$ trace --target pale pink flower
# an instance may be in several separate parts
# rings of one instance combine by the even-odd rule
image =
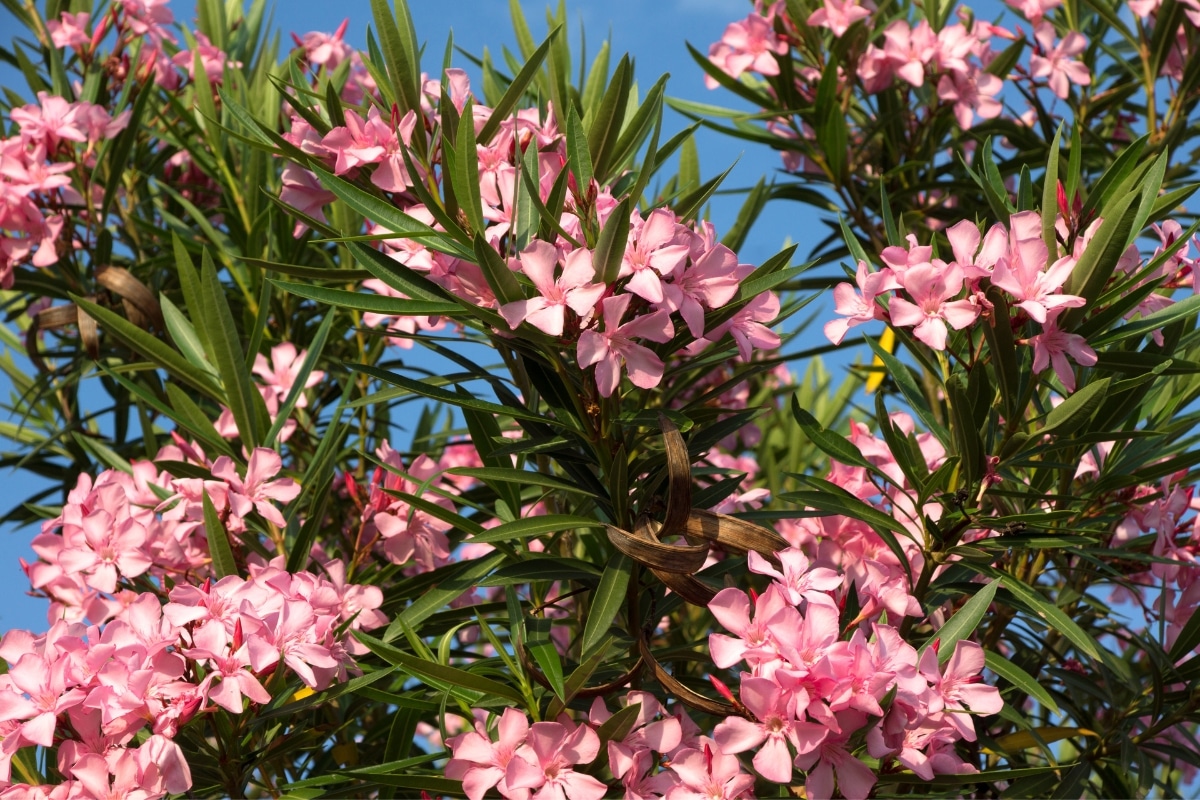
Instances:
[[[530,278],[540,295],[534,298],[510,302],[501,306],[500,313],[514,330],[524,321],[550,335],[558,337],[563,335],[568,307],[582,320],[588,317],[606,290],[606,285],[593,282],[595,275],[591,252],[585,249],[574,250],[566,256],[561,275],[555,280],[554,273],[559,261],[559,250],[553,245],[537,239],[518,258],[510,260],[510,268],[520,271]]]
[[[757,723],[735,715],[728,717],[714,728],[713,737],[724,754],[735,754],[758,748],[752,760],[755,769],[765,778],[776,783],[789,783],[793,775],[793,757],[788,748],[788,743],[799,753],[811,752],[822,742],[828,733],[826,726],[804,721],[800,718],[808,704],[808,695],[802,689],[798,694],[786,693],[774,681],[750,676],[743,672],[739,692],[740,700],[754,716]]]
[[[672,273],[685,262],[689,253],[689,247],[682,235],[687,231],[676,222],[675,216],[669,209],[662,208],[653,210],[637,229],[636,235],[626,248],[618,278],[630,277],[625,289],[651,303],[662,303],[664,299],[662,277]]]
[[[884,318],[883,311],[875,301],[879,295],[901,288],[891,268],[886,267],[877,272],[871,272],[865,261],[859,261],[856,272],[856,279],[859,290],[856,294],[854,287],[847,282],[839,283],[834,290],[835,312],[847,318],[831,320],[824,327],[825,336],[835,345],[840,344],[850,328],[863,323]]]
[[[1049,313],[1067,308],[1081,307],[1086,303],[1083,297],[1058,293],[1077,263],[1074,257],[1066,256],[1047,266],[1049,258],[1047,247],[1041,236],[1039,215],[1035,212],[1021,212],[1013,216],[1007,254],[997,262],[991,278],[993,285],[1006,291],[1018,301],[1017,306],[1025,311],[1035,321],[1045,325]]]
[[[735,80],[748,70],[764,75],[779,75],[779,66],[775,56],[785,56],[788,52],[788,45],[776,36],[770,20],[758,14],[752,13],[746,19],[729,23],[720,41],[710,47],[709,58],[712,63]],[[709,89],[716,88],[719,84],[707,75],[705,81]]]
[[[1076,383],[1074,371],[1068,360],[1068,356],[1077,363],[1084,367],[1094,366],[1097,362],[1097,355],[1082,336],[1064,331],[1058,327],[1055,314],[1044,323],[1042,332],[1032,337],[1024,342],[1034,347],[1033,371],[1038,374],[1051,365],[1063,386],[1069,392],[1074,391]]]
[[[892,297],[889,302],[889,311],[893,326],[916,326],[913,333],[916,338],[936,350],[945,350],[947,337],[947,322],[956,330],[970,326],[979,315],[980,308],[968,300],[950,300],[961,292],[963,281],[963,271],[953,263],[940,270],[931,264],[921,264],[907,270],[900,281],[915,303],[898,296]]]
[[[1039,24],[1046,13],[1062,4],[1062,0],[1005,0],[1010,6],[1035,25]],[[1131,8],[1135,1],[1130,3]]]
[[[795,760],[796,767],[807,771],[805,786],[808,800],[831,800],[834,796],[835,776],[838,790],[846,800],[866,800],[876,781],[875,773],[864,763],[852,755],[846,747],[852,734],[865,726],[867,715],[853,709],[837,713],[836,726],[815,750],[798,755]]]
[[[772,350],[780,346],[781,338],[764,323],[771,323],[777,318],[780,310],[779,297],[772,292],[765,292],[756,296],[733,316],[730,320],[708,332],[705,337],[710,341],[717,342],[727,333],[731,335],[738,349],[739,357],[749,362],[753,349]]]
[[[735,254],[725,246],[717,244],[705,252],[683,271],[677,270],[673,279],[663,284],[663,307],[671,311],[678,311],[687,325],[692,336],[698,339],[704,336],[704,309],[719,309],[736,296],[740,282],[745,273]]]
[[[974,723],[966,711],[976,714],[987,715],[999,713],[1004,704],[997,688],[983,683],[981,673],[985,665],[984,649],[975,642],[960,640],[955,644],[955,648],[943,671],[939,671],[937,649],[931,646],[921,655],[920,672],[930,682],[932,700],[928,709],[931,714],[945,711],[945,722],[956,729],[961,738],[975,742],[976,736]]]
[[[186,71],[191,79],[195,81],[195,72],[197,61],[204,72],[209,83],[215,86],[223,83],[224,72],[226,68],[236,69],[242,67],[242,63],[228,60],[226,53],[214,45],[203,32],[195,32],[196,44],[193,50],[182,50],[172,58],[173,62]]]
[[[883,51],[891,62],[895,73],[916,88],[924,84],[926,67],[936,56],[938,48],[937,36],[927,22],[923,20],[913,29],[906,20],[896,20],[884,32],[885,41]]]
[[[991,119],[997,117],[1003,109],[1002,103],[996,98],[1003,86],[1001,78],[982,71],[966,72],[959,71],[941,75],[937,86],[938,96],[942,100],[953,103],[955,116],[959,126],[965,130],[971,126],[974,116],[978,115],[981,119]]]
[[[870,17],[871,11],[859,4],[859,0],[822,0],[823,5],[812,12],[807,21],[807,25],[815,27],[824,27],[829,29],[835,37],[842,37],[848,28],[856,22]]]
[[[593,328],[583,331],[578,342],[577,358],[580,368],[596,364],[596,384],[601,395],[608,398],[616,390],[620,379],[620,369],[623,362],[633,385],[645,389],[655,388],[662,378],[664,364],[654,352],[634,341],[634,337],[662,343],[669,340],[673,334],[673,327],[665,310],[660,310],[621,324],[622,319],[632,299],[632,295],[624,294],[602,300],[603,314],[603,331]]]
[[[509,764],[516,756],[517,751],[525,745],[529,729],[529,723],[525,713],[510,707],[505,709],[498,723],[499,741],[491,741],[482,723],[477,722],[474,730],[448,739],[446,743],[453,755],[444,768],[447,778],[462,781],[464,794],[471,800],[480,800],[489,789],[496,786],[503,796],[512,800],[526,800],[530,794],[528,788],[515,789],[509,786],[506,775]]]
[[[1070,84],[1086,86],[1091,83],[1090,70],[1085,63],[1073,59],[1087,48],[1087,38],[1077,31],[1071,31],[1055,46],[1056,33],[1054,26],[1048,22],[1043,22],[1035,29],[1035,36],[1040,48],[1030,58],[1030,76],[1034,78],[1048,78],[1051,90],[1060,98],[1068,97]]]
[[[345,18],[333,34],[318,32],[308,32],[302,38],[292,33],[292,38],[296,45],[305,49],[305,55],[310,64],[316,67],[325,67],[330,73],[351,54],[352,49],[344,40],[344,36],[349,24],[349,18]]]
[[[237,642],[241,630],[240,621],[231,642],[224,625],[204,625],[193,633],[193,647],[182,651],[189,659],[205,662],[209,671],[200,688],[203,696],[232,713],[239,714],[243,711],[243,697],[260,704],[269,703],[272,697],[246,667],[251,666],[246,644]]]
[[[608,788],[597,779],[572,768],[578,765],[591,763],[598,755],[600,742],[597,734],[586,724],[579,724],[573,728],[568,724],[553,722],[537,722],[530,727],[521,757],[509,761],[505,775],[509,788],[535,790],[530,800],[602,800]]]
[[[278,526],[286,525],[283,516],[270,500],[288,503],[299,495],[301,488],[292,478],[282,478],[271,480],[282,468],[282,461],[278,453],[268,448],[259,447],[251,454],[244,479],[238,475],[231,460],[224,455],[213,463],[212,474],[229,485],[228,498],[231,513],[240,519],[255,509],[265,519]]]
[[[86,31],[90,16],[87,11],[74,14],[64,11],[58,20],[47,21],[46,26],[55,47],[60,49],[71,48],[84,48],[91,44],[91,35]]]
[[[283,342],[272,347],[270,362],[260,353],[256,355],[252,372],[260,377],[278,401],[282,402],[292,389],[307,355],[307,351],[297,351],[295,345],[289,342]],[[313,369],[308,376],[303,388],[312,388],[323,380],[325,372]],[[302,408],[307,407],[307,398],[302,390],[297,396],[295,407]]]
[[[673,755],[669,768],[679,777],[679,783],[667,792],[664,800],[740,800],[753,797],[754,777],[743,772],[736,756],[722,752],[717,744],[706,737],[701,737],[697,744],[698,749],[684,749]]]

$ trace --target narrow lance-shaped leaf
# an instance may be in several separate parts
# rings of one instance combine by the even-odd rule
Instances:
[[[220,578],[237,574],[236,564],[226,529],[207,491],[202,491],[202,501],[205,533],[208,544],[214,572]]]

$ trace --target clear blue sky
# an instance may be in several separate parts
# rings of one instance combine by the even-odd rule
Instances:
[[[589,60],[603,40],[611,35],[614,58],[627,51],[634,57],[639,84],[644,90],[663,73],[671,73],[668,94],[686,99],[716,104],[732,103],[729,94],[705,90],[701,71],[688,54],[685,41],[705,53],[730,21],[744,17],[752,7],[744,0],[568,0],[572,52],[578,52],[580,23],[587,34]],[[453,29],[455,44],[478,55],[486,45],[498,59],[502,45],[516,51],[505,0],[459,0],[451,1],[411,0],[411,9],[419,38],[428,44],[426,70],[439,65],[448,30]],[[45,602],[25,595],[28,585],[16,559],[34,559],[28,543],[37,530],[0,530],[0,632],[15,628],[45,630]],[[311,0],[284,0],[275,6],[275,23],[284,36],[316,30],[333,31],[346,18],[351,19],[346,38],[355,46],[363,46],[371,14],[368,0],[334,3]],[[747,186],[779,167],[778,155],[764,148],[751,147],[716,134],[700,131],[697,141],[703,178],[710,178],[741,158],[725,185],[731,188]],[[813,245],[814,215],[798,206],[781,204],[770,207],[758,223],[741,254],[743,262],[758,263],[776,253],[786,240],[800,240],[802,256]],[[33,492],[35,484],[20,473],[0,474],[0,506],[6,508]],[[740,198],[716,198],[711,215],[720,232],[727,229],[736,215]],[[545,3],[523,3],[535,39],[546,35]],[[0,71],[0,82],[30,97],[18,74],[7,68]],[[176,19],[192,21],[193,2],[173,2]],[[0,34],[6,42],[16,27],[7,13],[0,10]],[[674,133],[687,123],[672,112],[666,133]],[[11,388],[0,375],[0,396],[7,396]],[[460,58],[457,65],[469,68],[466,58]]]

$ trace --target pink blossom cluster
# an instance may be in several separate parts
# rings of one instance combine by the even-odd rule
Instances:
[[[10,115],[17,128],[16,136],[0,140],[0,288],[12,288],[15,268],[25,264],[42,269],[58,262],[69,242],[63,242],[64,230],[69,232],[71,209],[86,206],[85,193],[94,198],[100,188],[86,184],[87,173],[82,174],[85,183],[77,184],[70,173],[94,166],[96,149],[99,143],[116,135],[128,124],[129,111],[113,117],[101,106],[81,101],[72,103],[65,98],[38,92],[38,102],[14,108]]]
[[[732,301],[752,267],[738,262],[734,253],[718,242],[710,224],[685,225],[669,208],[631,213],[626,247],[615,281],[606,284],[598,274],[592,251],[583,245],[586,230],[605,226],[618,201],[599,185],[580,186],[573,180],[555,241],[532,240],[506,261],[510,270],[522,278],[523,299],[499,302],[479,265],[426,247],[419,239],[384,239],[380,246],[395,259],[476,306],[499,311],[509,328],[500,335],[516,332],[524,324],[576,348],[576,359],[582,369],[594,366],[598,393],[605,398],[616,392],[623,374],[640,389],[657,387],[666,365],[650,345],[668,343],[684,325],[698,350],[729,335],[745,360],[753,350],[777,348],[780,338],[766,326],[779,314],[779,300],[772,292],[761,293],[721,325],[706,329],[705,314]],[[424,97],[429,105],[390,120],[374,105],[364,118],[351,108],[345,111],[345,123],[322,135],[296,116],[286,138],[306,153],[324,162],[335,174],[353,177],[364,173],[408,215],[439,230],[433,215],[408,190],[413,180],[406,157],[416,125],[436,126],[441,83],[428,81]],[[567,163],[566,143],[552,111],[544,121],[537,110],[529,108],[504,121],[491,141],[477,146],[484,239],[503,254],[511,247],[520,164],[528,147],[536,150],[538,192],[544,202]],[[316,218],[333,198],[311,172],[293,165],[285,170],[282,200]],[[442,326],[435,316],[398,317],[372,314],[369,323],[382,323],[402,337]],[[471,92],[464,72],[447,70],[448,99],[462,111]],[[472,120],[478,133],[488,121],[492,109],[473,104]],[[392,297],[402,296],[377,280],[363,286]]]
[[[285,400],[292,391],[309,351],[300,351],[289,341],[272,346],[270,359],[260,353],[256,354],[251,373],[259,378],[257,389],[262,397],[271,422],[275,423]],[[293,409],[307,408],[308,398],[303,390],[317,386],[326,377],[322,370],[311,370],[297,395]],[[223,437],[231,439],[238,437],[238,431],[231,411],[224,407],[214,426]],[[285,443],[297,428],[297,421],[289,417],[280,428],[278,443]]]
[[[0,644],[0,656],[11,665],[0,681],[0,797],[93,798],[155,797],[186,791],[192,785],[188,765],[174,737],[190,720],[221,708],[238,715],[250,704],[270,703],[271,695],[263,684],[284,687],[287,679],[274,680],[286,670],[317,691],[354,669],[353,655],[363,647],[338,628],[369,629],[387,622],[378,610],[383,598],[379,588],[347,584],[340,560],[325,563],[326,578],[307,572],[289,574],[280,560],[252,565],[248,580],[234,575],[198,586],[180,582],[169,590],[126,593],[102,626],[58,620],[41,637],[25,631],[10,631]],[[10,762],[17,750],[28,745],[57,746],[58,770],[67,780],[58,786],[11,785]],[[146,727],[150,737],[138,736]]]
[[[932,248],[908,236],[908,247],[886,247],[880,256],[886,266],[874,273],[863,261],[859,263],[856,278],[857,288],[846,282],[835,288],[835,310],[845,318],[827,322],[824,333],[835,345],[841,342],[850,327],[873,320],[887,320],[895,327],[911,327],[914,338],[937,351],[947,350],[950,328],[958,330],[971,326],[982,316],[991,314],[991,305],[985,295],[988,285],[1002,289],[1011,300],[1010,314],[1018,330],[1029,320],[1041,325],[1041,331],[1023,342],[1033,347],[1033,369],[1040,374],[1051,365],[1066,391],[1075,390],[1075,373],[1067,357],[1084,367],[1096,364],[1096,354],[1081,336],[1061,329],[1056,322],[1063,311],[1084,306],[1084,298],[1061,292],[1087,242],[1087,237],[1080,238],[1073,253],[1050,253],[1043,238],[1040,215],[1035,212],[1019,212],[1011,216],[1008,226],[997,222],[983,237],[975,223],[964,220],[945,231],[954,255],[950,262],[932,256]]]

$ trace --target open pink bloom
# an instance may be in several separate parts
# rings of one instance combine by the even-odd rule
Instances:
[[[541,296],[507,303],[501,306],[500,313],[514,330],[524,321],[552,336],[562,336],[568,307],[581,319],[587,318],[606,290],[606,285],[593,282],[595,275],[591,252],[585,249],[577,249],[567,255],[561,275],[556,280],[554,274],[558,261],[558,248],[538,239],[510,263],[510,268],[518,269],[532,280]]]
[[[1048,78],[1049,86],[1056,96],[1064,99],[1068,96],[1070,84],[1085,86],[1091,84],[1091,75],[1088,67],[1083,61],[1072,60],[1087,48],[1087,38],[1077,31],[1071,31],[1057,45],[1053,44],[1056,37],[1055,27],[1049,22],[1043,22],[1035,29],[1035,36],[1039,46],[1038,51],[1030,56],[1030,76],[1036,78]]]
[[[713,736],[723,753],[735,754],[758,748],[753,758],[753,766],[764,778],[777,783],[788,783],[793,775],[793,757],[788,748],[788,743],[800,753],[810,752],[822,742],[828,733],[826,726],[801,720],[808,703],[808,695],[802,690],[795,694],[783,691],[777,683],[765,678],[752,677],[743,672],[739,692],[740,700],[758,721],[754,722],[740,717],[730,716],[715,727]]]
[[[1007,4],[1016,10],[1033,24],[1038,25],[1046,13],[1062,4],[1062,0],[1006,0]]]
[[[874,300],[886,292],[901,288],[891,268],[886,267],[878,272],[871,272],[865,261],[859,261],[856,272],[856,281],[860,292],[856,294],[853,286],[847,282],[839,283],[834,289],[835,311],[846,318],[832,320],[826,323],[824,330],[826,337],[835,345],[840,344],[851,327],[870,321],[883,318],[883,311]]]
[[[931,683],[930,713],[945,712],[945,722],[956,729],[961,737],[968,741],[975,741],[976,735],[974,723],[965,711],[986,715],[999,713],[1004,704],[997,688],[983,683],[981,673],[985,665],[984,649],[975,642],[959,640],[943,671],[939,670],[937,649],[931,646],[921,655],[920,672]]]
[[[193,638],[195,647],[183,651],[184,655],[193,660],[206,661],[209,672],[201,686],[201,693],[220,707],[239,715],[243,710],[243,696],[256,703],[268,703],[272,698],[248,669],[250,662],[246,646],[243,642],[234,648],[223,625],[205,625],[195,631]]]
[[[783,571],[776,570],[765,558],[755,551],[750,551],[747,556],[749,571],[774,577],[790,603],[797,606],[805,599],[821,602],[826,592],[834,592],[843,585],[843,577],[834,570],[824,566],[812,566],[804,552],[797,548],[789,548],[777,553]]]
[[[626,696],[625,707],[639,705],[632,728],[621,741],[609,740],[608,745],[609,768],[617,779],[628,779],[630,771],[638,769],[640,754],[652,752],[663,754],[671,752],[681,744],[682,730],[680,722],[676,717],[668,716],[652,693],[641,691],[629,691]],[[596,698],[590,711],[588,721],[598,728],[611,718],[602,698]]]
[[[876,775],[867,765],[852,755],[846,746],[851,735],[865,725],[868,716],[858,711],[849,710],[838,713],[836,724],[841,733],[832,731],[817,748],[812,751],[798,755],[795,760],[796,766],[807,771],[805,786],[808,800],[831,800],[834,796],[834,783],[836,778],[837,788],[846,800],[866,800],[876,781]]]
[[[184,50],[175,55],[172,60],[178,66],[186,70],[191,78],[195,80],[195,69],[198,63],[205,73],[207,80],[214,85],[219,85],[223,82],[224,72],[227,67],[234,69],[241,68],[241,62],[228,61],[226,53],[211,43],[207,36],[198,30],[195,34],[197,44],[193,50]]]
[[[927,22],[923,20],[913,29],[906,20],[896,20],[884,32],[885,41],[883,51],[891,62],[894,72],[914,87],[920,87],[924,84],[926,67],[936,56],[938,49],[937,36]]]
[[[1025,341],[1034,348],[1033,369],[1035,373],[1040,373],[1051,365],[1063,386],[1068,392],[1074,391],[1076,383],[1074,371],[1068,360],[1068,356],[1083,367],[1094,366],[1097,362],[1097,355],[1082,336],[1063,331],[1057,326],[1055,313],[1044,323],[1042,332]]]
[[[475,730],[448,739],[447,743],[452,755],[445,768],[446,777],[463,782],[463,790],[470,800],[480,800],[488,790],[495,786],[503,796],[517,800],[529,798],[529,789],[512,789],[506,779],[506,772],[518,749],[524,747],[529,729],[529,721],[524,713],[512,707],[505,709],[498,723],[499,740],[492,742],[482,724],[477,721]]]
[[[1017,306],[1025,311],[1035,321],[1044,325],[1050,313],[1066,308],[1081,307],[1086,303],[1083,297],[1058,293],[1074,268],[1076,261],[1072,256],[1064,256],[1048,266],[1049,254],[1040,230],[1040,216],[1035,212],[1021,212],[1012,216],[1008,252],[997,263],[992,275],[992,284],[1002,289],[1018,300]]]
[[[727,331],[731,335],[737,347],[739,355],[743,360],[750,361],[753,349],[771,350],[780,346],[781,338],[765,324],[775,320],[780,310],[780,302],[777,294],[768,291],[758,295],[737,312],[729,321],[711,330],[705,337],[714,342],[719,341]]]
[[[88,12],[75,13],[63,12],[58,20],[47,21],[46,26],[55,47],[61,49],[87,47],[91,41],[91,35],[86,31],[90,16]]]
[[[292,389],[307,355],[307,351],[297,351],[295,345],[289,342],[284,342],[272,347],[270,362],[260,353],[256,357],[252,372],[262,378],[264,383],[270,388],[277,401],[282,402]],[[324,371],[312,370],[302,388],[310,388],[318,385],[325,375]],[[307,406],[307,399],[302,391],[297,396],[295,406],[299,409]]]
[[[776,36],[770,20],[758,14],[752,13],[746,19],[729,23],[720,41],[710,47],[709,58],[718,68],[735,79],[748,70],[764,75],[779,75],[779,67],[775,56],[788,54],[788,45]],[[705,82],[709,89],[715,88],[720,84],[706,75]]]
[[[774,583],[754,600],[754,620],[750,618],[751,604],[749,596],[743,591],[733,588],[722,589],[709,604],[709,610],[724,628],[734,634],[737,638],[718,633],[709,634],[709,648],[714,664],[723,670],[744,659],[753,667],[778,658],[778,646],[768,624],[778,616],[781,611],[790,608],[786,597]]]
[[[1003,86],[1001,79],[994,75],[977,70],[972,72],[958,71],[942,74],[937,87],[938,97],[942,100],[953,103],[956,120],[961,128],[966,129],[970,128],[976,114],[982,119],[991,119],[997,117],[1003,109],[1002,103],[996,98]]]
[[[278,453],[268,448],[259,447],[251,454],[244,479],[238,476],[231,460],[223,455],[213,465],[212,472],[214,476],[227,482],[229,487],[228,500],[232,514],[240,518],[249,514],[252,509],[258,511],[264,519],[278,526],[285,526],[285,520],[279,510],[269,502],[275,500],[286,503],[296,498],[302,489],[292,478],[282,478],[271,480],[282,469],[282,461]]]
[[[509,761],[505,777],[510,788],[536,790],[532,796],[533,800],[602,800],[608,788],[594,777],[574,770],[573,766],[591,763],[599,752],[599,736],[586,724],[580,724],[572,729],[569,725],[556,722],[537,722],[530,727],[522,756]]]
[[[980,311],[979,307],[968,300],[949,300],[961,292],[963,281],[963,271],[953,263],[940,270],[931,264],[921,264],[908,269],[901,280],[902,285],[915,302],[910,302],[899,296],[892,297],[889,302],[889,311],[893,325],[901,326],[916,326],[913,333],[916,338],[936,350],[945,350],[947,337],[946,322],[956,329],[962,329],[974,322]]]
[[[43,147],[45,152],[53,152],[60,141],[87,142],[87,135],[84,123],[79,117],[78,106],[61,97],[53,96],[44,91],[37,94],[38,103],[13,108],[9,115],[12,121],[18,124],[20,131],[20,136],[23,141]]]
[[[698,742],[699,749],[684,749],[672,756],[670,768],[678,777],[680,782],[665,794],[665,800],[737,800],[753,797],[754,777],[741,771],[740,763],[736,756],[722,752],[714,742],[706,737],[701,737]]]
[[[686,323],[691,334],[698,339],[704,336],[704,309],[719,309],[736,296],[740,280],[744,277],[743,266],[738,264],[736,254],[723,245],[717,244],[693,261],[691,266],[676,275],[673,280],[663,283],[663,307],[671,311],[678,311]]]
[[[668,276],[684,263],[689,253],[689,247],[682,235],[687,230],[678,224],[674,214],[667,209],[661,208],[651,212],[637,231],[636,237],[626,248],[619,274],[619,278],[630,277],[626,290],[652,303],[664,302],[662,276]]]
[[[982,248],[980,231],[974,223],[968,220],[962,220],[946,230],[946,235],[951,245],[955,263],[961,268],[965,279],[972,282],[985,277],[990,278],[995,265],[1005,254],[1008,244],[1008,233],[1006,228],[999,224],[993,225],[982,239]]]
[[[632,295],[624,294],[603,299],[603,331],[593,328],[583,331],[578,342],[577,358],[580,368],[596,364],[596,383],[601,396],[608,397],[616,390],[620,379],[620,369],[623,362],[633,385],[645,389],[655,388],[662,378],[664,364],[654,352],[634,341],[635,337],[661,343],[669,340],[674,333],[668,311],[660,310],[634,319],[624,324],[620,323],[632,299]]]
[[[812,13],[807,20],[807,25],[814,27],[826,27],[837,37],[843,36],[848,28],[856,22],[870,17],[870,10],[860,5],[859,0],[823,0],[823,5]]]
[[[318,68],[322,66],[331,72],[351,54],[352,48],[343,40],[349,24],[349,18],[345,18],[333,34],[328,34],[320,32],[310,32],[301,37],[292,34],[293,39],[297,45],[304,48],[306,57],[310,64]]]

